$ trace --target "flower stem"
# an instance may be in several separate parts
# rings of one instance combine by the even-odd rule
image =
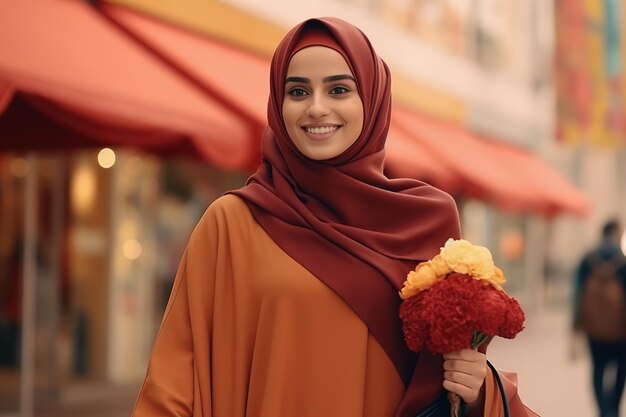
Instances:
[[[474,331],[471,340],[471,349],[475,350],[486,341],[489,337],[489,336],[479,331]]]

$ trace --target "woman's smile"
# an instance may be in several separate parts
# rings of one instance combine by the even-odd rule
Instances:
[[[320,126],[304,126],[303,129],[312,140],[321,141],[329,139],[334,136],[334,135],[341,126],[339,125],[324,125]]]

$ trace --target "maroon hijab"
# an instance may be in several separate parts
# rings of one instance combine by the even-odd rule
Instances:
[[[389,179],[383,174],[384,146],[389,127],[391,106],[390,77],[387,65],[376,54],[366,36],[356,27],[337,18],[320,18],[307,20],[293,28],[278,45],[271,63],[268,123],[262,142],[262,164],[242,189],[232,192],[245,200],[256,220],[282,249],[340,295],[363,321],[388,354],[407,384],[410,378],[412,357],[403,340],[398,312],[400,300],[398,293],[407,274],[419,261],[433,257],[448,238],[458,238],[460,233],[456,205],[449,195],[420,181],[408,179]],[[289,60],[296,51],[312,44],[321,44],[337,50],[344,56],[355,77],[364,109],[364,124],[361,134],[354,144],[339,156],[323,161],[312,160],[300,153],[290,140],[283,122],[282,109],[285,81]]]

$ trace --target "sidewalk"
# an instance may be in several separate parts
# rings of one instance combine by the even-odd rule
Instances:
[[[542,417],[597,417],[591,386],[590,363],[586,347],[575,361],[569,358],[570,338],[570,316],[566,307],[544,307],[527,315],[526,329],[513,340],[496,338],[489,347],[488,356],[498,369],[517,371],[520,395],[526,405]],[[625,415],[626,409],[623,403],[621,415]]]
[[[107,385],[88,383],[87,384],[77,385],[67,389],[62,393],[60,400],[50,404],[39,404],[35,406],[35,417],[129,417],[132,411],[135,400],[140,387],[140,384],[124,386]]]

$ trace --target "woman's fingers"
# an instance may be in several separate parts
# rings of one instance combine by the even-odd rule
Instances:
[[[444,378],[443,387],[450,392],[453,392],[460,396],[466,403],[470,404],[478,399],[486,376],[486,356],[479,352],[469,349],[465,349],[444,355]]]
[[[476,389],[457,383],[448,380],[444,380],[443,384],[443,388],[450,392],[457,394],[467,404],[472,404],[479,399],[480,395],[480,387]]]

